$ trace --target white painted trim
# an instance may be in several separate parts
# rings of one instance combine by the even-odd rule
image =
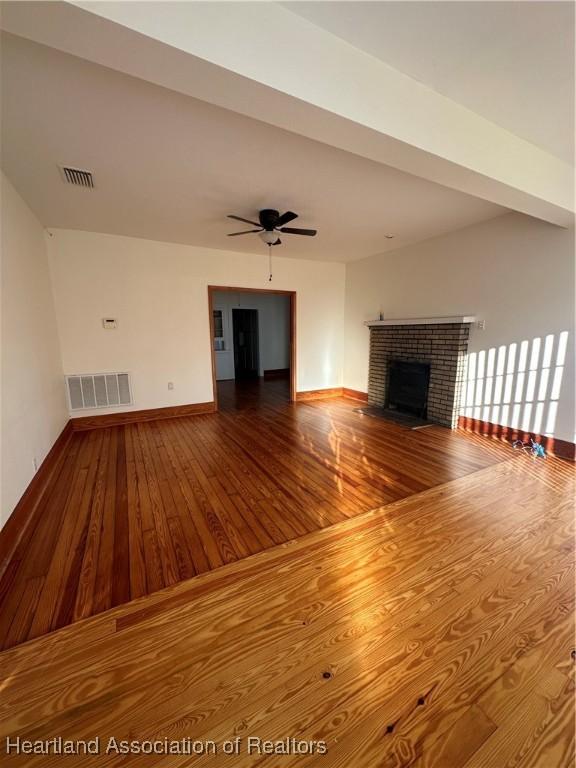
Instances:
[[[471,315],[459,316],[407,318],[392,318],[381,320],[364,321],[364,325],[368,327],[373,327],[397,325],[414,325],[437,324],[451,324],[458,323],[463,324],[476,322],[476,316]]]

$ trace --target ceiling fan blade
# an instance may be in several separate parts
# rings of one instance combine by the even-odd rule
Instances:
[[[281,227],[279,231],[283,233],[295,234],[300,235],[310,236],[314,236],[317,234],[317,230],[285,227]]]
[[[260,229],[253,229],[255,230],[250,230],[232,233],[228,233],[227,236],[235,236],[242,235],[250,233],[258,233],[264,230]]]
[[[283,214],[279,216],[275,224],[275,228],[279,228],[293,220],[297,218],[298,214],[288,211]]]
[[[236,220],[253,225],[254,226],[262,226],[257,222],[256,222],[234,215],[229,215],[226,217]]]

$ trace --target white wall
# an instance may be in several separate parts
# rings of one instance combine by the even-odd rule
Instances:
[[[222,310],[225,349],[215,352],[217,380],[234,379],[234,355],[232,311],[233,307],[258,310],[259,364],[259,375],[263,377],[264,371],[290,368],[290,296],[279,294],[238,293],[237,292],[215,292],[213,298],[213,306],[215,310]]]
[[[344,386],[363,391],[367,390],[369,332],[362,321],[376,318],[381,310],[386,318],[474,314],[485,320],[485,330],[472,329],[469,350],[470,371],[465,414],[491,422],[552,435],[574,442],[574,229],[566,230],[517,214],[507,215],[380,256],[371,257],[348,265],[346,277],[345,351]]]
[[[1,418],[1,501],[0,524],[4,524],[35,473],[34,462],[40,465],[67,421],[61,360],[44,233],[41,225],[8,180],[2,173],[1,186],[2,259],[1,312],[2,365],[1,376],[2,389]]]
[[[69,230],[51,230],[49,248],[65,374],[129,370],[132,374],[135,410],[209,401],[213,398],[207,285],[288,290],[297,291],[297,390],[337,387],[342,385],[345,268],[342,264],[273,257],[273,286],[268,281],[268,259],[266,253],[244,254],[109,235]],[[100,321],[105,317],[118,318],[118,330],[105,331]],[[175,384],[174,390],[167,390],[168,381]],[[105,408],[93,413],[106,413]]]

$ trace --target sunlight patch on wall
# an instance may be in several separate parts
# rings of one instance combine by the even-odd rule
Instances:
[[[569,332],[564,330],[558,334],[553,334],[469,353],[466,372],[464,406],[461,415],[480,420],[553,437],[555,433],[557,414],[565,363]]]

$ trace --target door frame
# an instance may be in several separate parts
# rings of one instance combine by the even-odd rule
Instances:
[[[210,341],[212,376],[214,409],[218,411],[218,405],[216,371],[216,357],[214,347],[214,321],[213,314],[214,300],[213,293],[218,292],[257,293],[285,295],[290,297],[289,307],[290,311],[290,402],[296,402],[296,356],[297,341],[296,324],[296,291],[280,290],[270,288],[253,288],[226,286],[208,285],[208,301]]]

